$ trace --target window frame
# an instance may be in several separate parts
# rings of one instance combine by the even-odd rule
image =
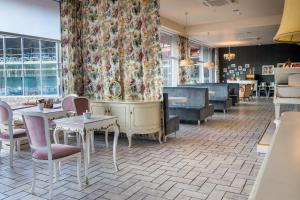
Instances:
[[[0,97],[26,98],[27,97],[56,97],[56,98],[61,96],[62,86],[62,76],[60,48],[60,41],[58,40],[51,39],[25,35],[9,33],[4,32],[0,32],[0,37],[3,43],[3,63],[0,63],[3,67],[3,69],[0,69],[4,75],[4,95],[0,94]],[[8,95],[7,78],[7,65],[12,64],[6,62],[6,44],[5,37],[19,37],[21,40],[21,53],[22,55],[21,60],[14,63],[22,66],[21,69],[12,69],[15,70],[21,71],[22,83],[22,95]],[[43,71],[50,70],[41,68],[43,64],[54,64],[56,65],[55,69],[50,69],[56,72],[56,94],[43,94]],[[24,38],[34,40],[38,40],[39,46],[39,61],[35,61],[34,63],[30,63],[24,62]],[[26,75],[25,77],[26,71],[39,71],[39,76],[38,76],[40,83],[39,87],[40,93],[35,95],[25,95],[25,81]],[[48,62],[42,60],[42,42],[44,41],[54,42],[56,50],[55,51],[56,60]],[[39,68],[33,69],[28,69],[23,66],[27,64],[35,64],[39,65]]]

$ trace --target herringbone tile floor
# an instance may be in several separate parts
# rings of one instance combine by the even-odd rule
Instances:
[[[216,113],[211,120],[201,126],[193,125],[181,125],[176,138],[170,137],[167,143],[161,145],[156,141],[134,140],[132,149],[127,148],[127,138],[120,138],[118,146],[118,160],[120,171],[115,174],[112,162],[112,148],[105,149],[103,135],[96,136],[96,153],[92,155],[92,160],[89,171],[90,181],[90,186],[83,185],[79,189],[76,180],[76,161],[64,162],[62,166],[62,173],[58,181],[54,185],[54,199],[127,199],[134,200],[143,199],[147,200],[168,199],[176,199],[180,200],[189,199],[227,200],[231,199],[238,200],[247,199],[255,180],[264,156],[256,154],[256,142],[273,116],[273,107],[269,100],[260,100],[260,104],[256,102],[244,103],[231,109],[228,114]],[[15,156],[14,169],[10,168],[8,162],[8,153],[5,149],[0,152],[0,199],[43,199],[48,197],[48,178],[46,166],[40,166],[38,170],[36,195],[30,194],[29,190],[31,185],[32,171],[29,151],[23,151],[19,157]],[[109,144],[113,142],[111,136]]]

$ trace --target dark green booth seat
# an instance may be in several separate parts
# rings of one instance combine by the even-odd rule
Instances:
[[[228,84],[220,83],[199,83],[197,84],[193,84],[181,85],[178,87],[189,87],[204,88],[208,88],[209,92],[209,103],[213,105],[215,111],[223,111],[224,113],[228,111],[228,110],[232,105],[232,99],[230,98],[229,91],[229,86]]]
[[[184,97],[186,98],[186,102],[182,102],[174,103],[169,105],[169,112],[171,115],[175,115],[179,116],[180,122],[185,123],[196,123],[200,124],[200,122],[205,121],[214,114],[214,106],[210,104],[209,105],[208,96],[208,89],[206,88],[188,87],[184,87],[180,86],[182,87],[164,87],[163,91],[164,93],[168,93],[169,98],[172,97]]]

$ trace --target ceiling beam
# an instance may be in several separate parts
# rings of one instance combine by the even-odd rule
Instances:
[[[244,28],[259,27],[264,26],[279,25],[281,20],[281,15],[272,15],[274,16],[269,16],[254,18],[237,20],[228,22],[223,22],[208,24],[204,24],[192,26],[188,26],[187,29],[187,33],[190,34],[194,34],[204,32],[216,31],[233,30]]]

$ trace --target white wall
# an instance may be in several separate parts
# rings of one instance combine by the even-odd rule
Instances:
[[[52,0],[0,0],[0,32],[5,32],[26,35],[39,37],[60,40],[61,36],[60,29],[60,8],[59,3]]]

